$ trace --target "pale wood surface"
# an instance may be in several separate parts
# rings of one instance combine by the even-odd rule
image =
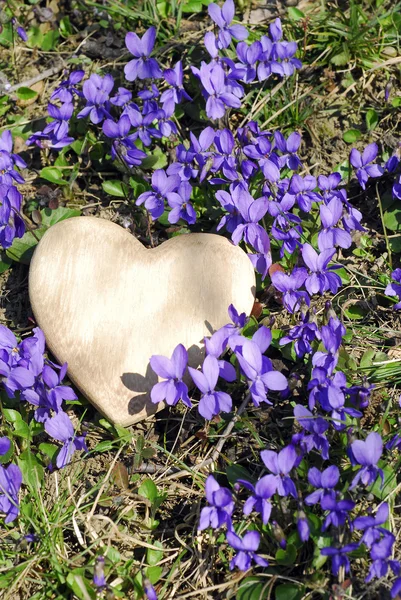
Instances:
[[[109,221],[91,217],[76,217],[56,224],[47,231],[36,249],[30,266],[29,293],[34,315],[46,338],[48,346],[60,363],[68,362],[68,374],[87,399],[112,422],[127,426],[145,418],[161,408],[151,404],[148,393],[157,379],[149,364],[149,358],[154,354],[170,356],[177,343],[183,343],[189,350],[191,366],[198,366],[202,359],[202,338],[228,322],[227,307],[232,303],[241,312],[250,313],[254,302],[255,280],[254,270],[246,254],[223,237],[211,234],[190,234],[178,236],[151,250],[145,249],[139,241],[121,227]]]

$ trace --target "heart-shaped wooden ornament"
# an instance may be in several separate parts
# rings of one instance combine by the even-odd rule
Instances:
[[[189,365],[196,367],[201,363],[203,338],[228,322],[227,308],[232,303],[239,312],[250,314],[254,302],[255,278],[253,267],[246,254],[223,237],[212,234],[190,234],[177,236],[151,250],[145,249],[140,242],[120,226],[105,220],[92,217],[76,217],[56,224],[47,231],[36,248],[30,267],[29,292],[33,313],[46,338],[48,346],[60,363],[68,362],[68,374],[87,399],[112,422],[126,426],[145,418],[163,407],[150,402],[149,392],[158,379],[149,364],[150,356],[157,354],[169,356],[179,342],[189,349]]]

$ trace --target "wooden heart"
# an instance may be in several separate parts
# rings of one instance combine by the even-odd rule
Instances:
[[[36,248],[30,267],[29,293],[34,315],[46,338],[48,346],[60,363],[68,362],[68,374],[87,399],[112,422],[125,426],[135,423],[162,408],[151,403],[148,392],[159,379],[150,368],[149,359],[153,354],[170,355],[177,344],[182,343],[189,349],[190,366],[198,366],[202,359],[202,339],[228,322],[227,308],[231,303],[241,312],[250,313],[254,302],[255,280],[253,267],[245,253],[221,236],[200,233],[177,236],[151,250],[145,249],[139,241],[121,227],[108,221],[92,217],[77,217],[56,224],[48,230]]]

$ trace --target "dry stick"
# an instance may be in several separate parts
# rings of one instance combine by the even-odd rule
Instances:
[[[231,432],[241,416],[249,402],[251,395],[249,391],[245,397],[236,414],[228,424],[224,433],[220,439],[214,451],[213,451],[211,459],[209,459],[212,463],[216,462]]]
[[[43,80],[56,74],[64,68],[65,64],[64,62],[55,66],[44,71],[36,76],[35,76],[30,79],[14,85],[7,90],[7,94],[11,93],[22,87],[30,87],[36,83]]]

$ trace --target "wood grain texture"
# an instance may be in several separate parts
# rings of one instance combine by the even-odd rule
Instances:
[[[87,399],[112,422],[125,426],[135,423],[163,407],[150,403],[149,392],[158,379],[150,368],[149,359],[154,353],[169,356],[179,342],[189,348],[190,365],[197,367],[202,359],[203,338],[228,322],[227,307],[232,303],[239,311],[250,314],[254,301],[255,281],[254,270],[246,254],[223,237],[211,234],[186,234],[174,238],[149,251],[128,232],[114,223],[93,217],[77,217],[56,224],[47,231],[35,250],[29,272],[29,293],[34,315],[46,338],[48,346],[60,363],[68,362],[68,374]]]

